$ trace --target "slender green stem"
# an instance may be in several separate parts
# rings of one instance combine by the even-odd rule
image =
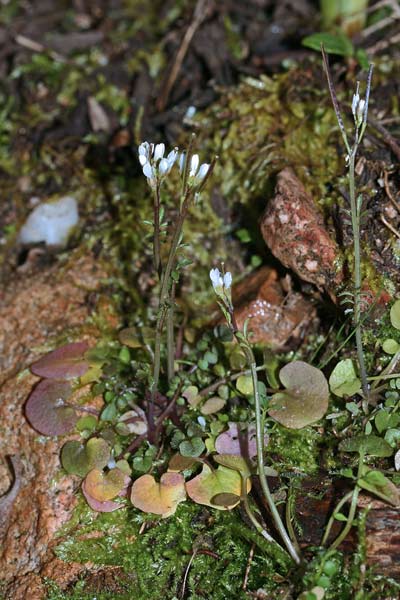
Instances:
[[[161,262],[160,239],[160,183],[157,183],[154,193],[154,207],[153,211],[154,227],[153,252],[154,269],[160,279],[162,271]]]
[[[261,407],[258,386],[257,369],[253,353],[250,347],[244,347],[250,365],[255,401],[256,429],[257,460],[258,468],[258,473],[262,490],[268,504],[273,520],[290,555],[297,565],[301,563],[301,559],[292,542],[285,528],[272,496],[265,474],[264,467],[264,432],[262,426]]]
[[[360,238],[360,214],[355,195],[355,158],[358,146],[356,142],[349,157],[349,188],[351,215],[353,234],[354,264],[354,321],[356,345],[359,368],[363,393],[367,403],[369,400],[369,390],[362,339],[361,326],[361,261]]]
[[[175,290],[175,282],[173,282],[171,288],[169,305],[167,311],[167,366],[168,382],[171,382],[175,371],[174,367],[175,359],[174,327],[174,312]]]
[[[278,543],[274,539],[262,526],[256,518],[250,506],[247,493],[246,484],[246,480],[242,477],[242,495],[241,500],[246,513],[249,519],[257,531],[268,541],[275,544]]]
[[[159,312],[157,318],[153,370],[153,378],[151,388],[151,411],[154,404],[155,396],[158,389],[161,364],[161,340],[164,321],[168,313],[171,303],[169,287],[171,274],[174,264],[177,250],[180,242],[182,231],[182,227],[188,211],[189,206],[190,194],[187,193],[182,203],[182,207],[177,221],[169,252],[165,269],[162,274],[161,281],[161,287],[159,295]]]

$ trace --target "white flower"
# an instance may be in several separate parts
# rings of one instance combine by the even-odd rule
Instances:
[[[232,275],[230,272],[226,272],[223,278],[223,284],[225,289],[227,290],[231,287],[232,281]]]
[[[358,91],[359,87],[359,82],[357,82],[357,88],[356,92],[353,96],[352,105],[352,113],[354,117],[355,118],[356,118],[356,114],[357,108],[360,98]]]
[[[187,109],[187,110],[184,117],[186,119],[192,119],[196,113],[196,107],[194,106],[189,106]]]
[[[218,268],[214,268],[216,269],[211,269],[209,275],[214,289],[216,292],[218,287],[219,288],[223,286],[223,279],[220,272]]]
[[[364,117],[364,112],[366,107],[366,103],[365,99],[360,99],[359,90],[359,82],[357,82],[356,92],[353,96],[352,104],[351,108],[355,123],[358,129],[363,121]]]
[[[189,175],[189,177],[193,177],[196,175],[199,164],[199,156],[196,154],[194,154],[191,159]]]
[[[155,146],[154,154],[153,159],[155,161],[157,161],[163,158],[165,150],[165,145],[164,143],[160,143]]]
[[[179,165],[180,173],[183,173],[185,165],[186,159],[186,154],[183,152],[182,152],[179,158]]]
[[[232,282],[232,276],[230,272],[226,272],[223,276],[217,267],[216,269],[211,269],[209,275],[214,289],[217,293],[221,293],[221,288],[228,291],[231,286]]]
[[[178,155],[178,149],[176,148],[171,151],[166,158],[164,158],[165,148],[165,144],[161,143],[154,145],[153,143],[143,142],[138,146],[138,153],[139,161],[142,167],[144,175],[146,176],[151,187],[155,186],[158,179],[168,174],[175,162]]]
[[[196,179],[199,183],[200,182],[204,179],[207,174],[210,167],[210,165],[206,163],[203,163],[200,167],[197,174]]]
[[[153,167],[152,167],[150,163],[146,162],[143,167],[143,172],[146,177],[151,180],[154,180],[155,178],[155,171]]]

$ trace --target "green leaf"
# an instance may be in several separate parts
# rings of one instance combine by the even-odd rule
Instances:
[[[213,414],[220,411],[225,405],[226,404],[225,400],[224,400],[218,396],[214,396],[214,397],[209,398],[203,405],[200,410],[203,415],[208,415]]]
[[[77,475],[81,477],[85,477],[89,471],[95,468],[101,469],[107,465],[110,457],[110,447],[104,439],[100,438],[92,438],[84,445],[77,441],[69,441],[64,444],[61,453],[61,462],[63,467],[68,473]]]
[[[343,34],[334,34],[323,32],[319,32],[305,37],[302,41],[303,46],[310,48],[319,52],[321,51],[321,43],[324,47],[326,52],[330,54],[335,54],[348,57],[352,56],[354,52],[353,46],[349,38]]]
[[[387,457],[393,455],[393,450],[389,443],[376,435],[359,435],[354,437],[343,440],[339,445],[339,450],[343,452],[355,452],[362,454],[379,457]]]
[[[391,428],[386,431],[384,440],[385,439],[388,444],[393,448],[397,448],[398,444],[400,441],[400,429],[395,428]]]
[[[254,392],[252,378],[250,375],[242,375],[237,379],[236,383],[236,387],[239,392],[245,396],[249,396],[253,395]]]
[[[383,349],[385,353],[392,355],[399,351],[400,347],[400,346],[395,340],[390,338],[385,340],[382,345],[382,349]]]
[[[221,465],[239,472],[245,480],[251,475],[250,465],[247,462],[242,456],[226,454],[220,454],[213,457],[216,462]]]
[[[193,386],[189,386],[183,391],[182,395],[192,407],[196,407],[199,403],[201,400],[201,396],[199,396],[199,391],[197,387],[192,385]]]
[[[204,464],[202,471],[199,475],[186,483],[186,490],[190,498],[196,503],[209,506],[223,510],[234,508],[238,504],[242,491],[242,480],[240,474],[235,470],[230,469],[220,465],[216,470],[212,470],[207,464]],[[213,504],[213,499],[220,494],[231,494],[235,495],[235,500],[231,506]],[[249,478],[247,481],[247,491],[250,491],[251,485]]]
[[[395,506],[400,505],[400,496],[399,491],[395,485],[379,471],[373,470],[369,470],[363,477],[358,480],[358,485],[362,488],[372,493],[383,500]]]
[[[335,513],[334,518],[339,521],[346,522],[347,522],[347,517],[343,514],[339,512],[340,513]]]
[[[293,361],[282,368],[279,375],[282,384],[286,387],[285,391],[274,394],[271,399],[271,407],[268,412],[271,417],[286,427],[294,429],[299,429],[314,423],[323,417],[328,408],[329,394],[328,383],[322,371],[302,361]]]
[[[360,392],[361,383],[356,374],[353,363],[351,359],[345,359],[337,363],[329,378],[330,391],[339,397],[350,396]]]
[[[387,429],[389,425],[390,417],[390,413],[384,410],[380,410],[376,415],[374,420],[376,428],[378,431],[380,433]]]
[[[179,445],[179,450],[182,456],[187,457],[197,457],[201,455],[205,449],[205,445],[202,439],[198,437],[194,437],[189,440],[182,441]]]
[[[390,310],[390,320],[393,327],[400,330],[400,299],[395,301]]]

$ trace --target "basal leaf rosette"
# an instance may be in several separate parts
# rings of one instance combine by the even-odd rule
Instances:
[[[322,418],[328,409],[329,395],[328,383],[323,373],[318,369],[302,361],[294,361],[281,368],[279,375],[281,382],[286,389],[272,395],[269,415],[285,427],[293,429],[300,429],[316,422]]]
[[[186,500],[185,482],[183,477],[180,473],[168,472],[162,475],[158,483],[151,474],[146,474],[136,479],[132,486],[130,498],[133,505],[144,512],[160,515],[165,518],[174,514],[177,508],[178,504]]]

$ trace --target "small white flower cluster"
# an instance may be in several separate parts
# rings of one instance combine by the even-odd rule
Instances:
[[[171,151],[166,157],[164,157],[165,149],[164,143],[156,144],[144,142],[138,147],[139,161],[143,170],[144,175],[146,176],[151,187],[154,187],[157,181],[157,178],[161,178],[167,175],[171,170],[178,156],[178,149],[176,148]]]
[[[366,106],[366,99],[360,99],[359,90],[359,82],[357,82],[356,92],[353,96],[352,105],[352,112],[355,122],[357,129],[361,125],[364,119],[364,114]]]
[[[163,143],[155,144],[147,142],[143,142],[138,148],[139,161],[142,167],[143,173],[146,176],[151,187],[154,187],[159,180],[168,175],[177,159],[179,152],[177,148],[174,149],[164,158],[165,146]],[[192,185],[199,185],[204,179],[209,171],[210,165],[206,163],[199,166],[199,156],[195,153],[191,158],[188,176]],[[179,159],[179,167],[182,175],[185,168],[186,157],[185,153],[181,153]]]
[[[232,282],[232,276],[230,272],[226,272],[223,276],[217,267],[216,269],[211,269],[209,274],[214,290],[217,294],[230,289]]]
[[[194,183],[198,184],[201,183],[207,174],[210,167],[210,165],[206,163],[202,163],[199,168],[199,155],[195,154],[191,157],[189,173],[189,178],[194,178]],[[186,158],[185,153],[182,153],[179,159],[179,164],[180,172],[183,173],[185,168]]]

